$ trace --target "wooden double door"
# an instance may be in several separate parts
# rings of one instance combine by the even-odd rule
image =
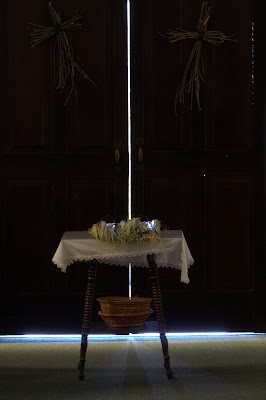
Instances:
[[[174,99],[191,47],[190,40],[172,46],[162,34],[177,27],[192,30],[197,22],[201,4],[199,0],[167,0],[162,4],[156,0],[131,0],[131,77],[132,153],[132,210],[134,215],[160,219],[169,229],[182,229],[196,263],[190,270],[190,285],[181,284],[178,270],[160,269],[160,278],[168,329],[179,330],[265,330],[264,308],[266,287],[262,256],[263,250],[262,193],[263,175],[262,126],[254,121],[263,116],[263,99],[259,81],[264,76],[259,65],[254,81],[254,16],[258,15],[258,30],[260,25],[260,5],[253,9],[250,0],[232,2],[213,0],[210,27],[236,36],[238,40],[220,47],[204,45],[205,80],[201,90],[202,112],[190,107],[189,100],[178,106],[178,116],[174,111]],[[127,25],[125,0],[109,1],[55,1],[52,6],[62,10],[63,20],[71,18],[75,9],[86,9],[83,30],[71,32],[69,36],[76,60],[96,84],[96,88],[76,74],[77,100],[74,95],[64,107],[65,94],[56,91],[54,83],[54,42],[50,40],[34,49],[30,48],[26,28],[28,22],[44,25],[49,24],[47,1],[37,3],[13,0],[1,7],[1,87],[1,279],[2,333],[45,332],[76,332],[80,330],[87,272],[87,263],[75,263],[64,274],[50,261],[65,230],[85,230],[102,218],[120,220],[127,217],[128,163],[127,138]],[[101,266],[97,274],[96,295],[127,294],[127,268]],[[145,269],[137,268],[133,272],[133,290],[135,294],[149,295],[150,289]],[[259,38],[256,44],[258,59],[262,61],[262,43]],[[241,18],[237,11],[241,5]]]

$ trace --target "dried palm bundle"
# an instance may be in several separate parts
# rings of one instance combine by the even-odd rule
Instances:
[[[62,92],[64,91],[68,81],[70,80],[70,87],[65,104],[66,105],[74,89],[76,93],[75,80],[75,69],[86,79],[90,81],[95,87],[96,85],[92,80],[75,61],[73,57],[73,50],[69,43],[66,31],[77,30],[82,29],[82,25],[79,21],[83,18],[84,11],[80,12],[77,10],[72,18],[66,22],[62,22],[61,11],[56,11],[52,6],[51,2],[49,2],[48,6],[53,26],[48,27],[30,23],[28,25],[33,29],[29,32],[30,42],[32,48],[38,45],[49,38],[55,37],[56,41],[55,46],[55,50],[57,54],[58,64],[58,84],[56,88]]]
[[[170,43],[175,43],[182,40],[193,39],[197,42],[195,42],[187,62],[181,82],[175,97],[175,113],[177,113],[177,101],[184,103],[185,93],[190,93],[191,109],[193,105],[193,97],[195,96],[198,106],[199,111],[201,110],[200,101],[200,90],[201,84],[204,80],[205,71],[203,58],[202,55],[202,47],[204,42],[207,42],[216,46],[219,46],[226,41],[235,41],[231,36],[227,36],[225,33],[217,31],[208,31],[207,27],[211,14],[211,6],[208,6],[208,2],[203,2],[198,22],[195,32],[186,31],[181,29],[171,30],[168,31],[165,36],[169,39]]]
[[[122,243],[138,242],[143,241],[148,241],[152,242],[161,239],[161,225],[160,221],[156,219],[151,221],[143,221],[139,218],[134,218],[130,220],[123,220],[116,224],[114,223],[106,223],[105,221],[101,221],[93,225],[88,231],[97,239],[104,241],[115,243],[115,242]]]

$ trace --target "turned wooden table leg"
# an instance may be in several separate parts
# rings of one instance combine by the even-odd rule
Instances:
[[[159,327],[160,336],[162,347],[164,358],[164,366],[167,371],[167,376],[170,380],[173,376],[172,371],[170,365],[170,359],[168,351],[168,341],[165,334],[166,331],[163,310],[162,299],[160,286],[159,282],[157,266],[155,260],[155,254],[147,254],[147,258],[149,266],[152,288],[152,295],[156,314]]]
[[[84,380],[84,368],[86,359],[85,359],[87,347],[87,336],[91,328],[91,322],[93,306],[94,294],[95,281],[98,262],[94,259],[93,261],[90,261],[89,265],[88,276],[88,280],[85,298],[84,311],[83,323],[82,328],[82,334],[80,354],[80,361],[78,366],[79,372],[79,380]]]

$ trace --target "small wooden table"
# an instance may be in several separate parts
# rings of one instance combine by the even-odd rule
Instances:
[[[95,285],[97,266],[99,262],[108,264],[119,265],[126,265],[130,262],[133,266],[135,265],[148,267],[150,273],[152,289],[152,296],[156,315],[159,327],[159,331],[167,377],[171,379],[173,376],[170,365],[170,359],[168,351],[168,342],[166,336],[166,332],[162,301],[161,291],[158,276],[158,266],[169,266],[173,268],[181,269],[181,281],[185,283],[189,283],[188,274],[188,269],[194,262],[184,237],[182,231],[163,231],[161,243],[156,243],[152,245],[146,242],[135,243],[131,243],[127,245],[117,244],[114,246],[109,243],[101,242],[95,239],[85,231],[79,232],[65,232],[52,261],[65,273],[67,266],[76,261],[89,261],[88,276],[88,280],[85,298],[84,313],[82,328],[82,333],[79,368],[79,379],[84,380],[84,368],[86,359],[87,341],[87,336],[91,331],[91,327]]]

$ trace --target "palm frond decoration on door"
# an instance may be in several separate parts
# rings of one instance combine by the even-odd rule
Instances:
[[[57,62],[57,64],[55,59],[55,69],[57,69],[57,73],[58,83],[56,87],[61,92],[65,91],[69,81],[69,89],[66,100],[64,104],[65,106],[67,104],[74,89],[76,93],[75,78],[75,70],[77,70],[83,77],[91,82],[95,87],[96,85],[94,82],[80,66],[76,62],[73,57],[73,50],[68,40],[67,32],[73,30],[81,30],[83,25],[79,22],[83,18],[84,10],[80,12],[78,9],[70,20],[63,22],[61,16],[61,11],[56,11],[49,1],[48,7],[52,22],[52,26],[43,26],[31,23],[28,23],[29,27],[28,26],[30,40],[30,44],[32,48],[37,46],[48,39],[55,38],[55,51]]]
[[[187,62],[182,79],[175,97],[175,112],[177,115],[177,102],[184,103],[186,93],[190,93],[190,102],[191,110],[193,107],[193,99],[195,96],[199,111],[201,110],[200,101],[200,92],[201,84],[204,80],[205,71],[202,50],[204,42],[217,46],[219,46],[225,43],[225,41],[237,41],[231,36],[229,36],[222,32],[211,30],[207,30],[207,26],[211,15],[211,6],[208,6],[208,2],[203,2],[201,8],[199,19],[194,32],[184,30],[180,29],[170,30],[165,35],[171,44],[175,43],[182,40],[191,39],[195,40],[195,42]]]

